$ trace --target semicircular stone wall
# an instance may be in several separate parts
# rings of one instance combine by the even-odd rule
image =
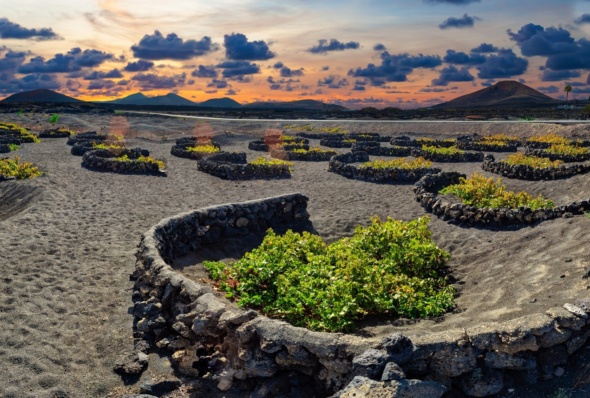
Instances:
[[[163,219],[144,234],[137,250],[133,294],[134,336],[139,340],[136,349],[146,351],[155,346],[168,351],[177,370],[186,376],[199,377],[209,374],[217,381],[220,390],[247,386],[261,396],[366,396],[367,392],[379,392],[379,396],[440,397],[450,389],[460,390],[468,396],[481,397],[498,393],[504,388],[504,380],[520,375],[529,382],[550,378],[572,353],[583,347],[590,336],[588,316],[590,300],[572,297],[571,303],[536,314],[497,323],[489,323],[475,327],[412,335],[411,339],[398,333],[382,338],[366,338],[354,335],[315,332],[266,317],[253,310],[239,308],[214,292],[211,287],[185,276],[171,265],[174,259],[212,244],[223,244],[223,239],[261,234],[270,226],[279,232],[289,228],[295,231],[313,230],[307,211],[307,197],[299,193],[258,200],[209,207]]]

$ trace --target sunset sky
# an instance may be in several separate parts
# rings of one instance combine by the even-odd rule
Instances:
[[[275,100],[314,99],[355,108],[368,106],[412,108],[423,107],[446,101],[505,79],[517,80],[555,98],[565,98],[564,87],[569,83],[573,88],[570,98],[587,99],[590,94],[590,0],[584,0],[239,0],[171,0],[157,1],[135,0],[0,0],[0,97],[37,88],[48,88],[83,100],[106,100],[118,98],[140,91],[149,96],[174,92],[195,102],[228,96],[241,103]]]

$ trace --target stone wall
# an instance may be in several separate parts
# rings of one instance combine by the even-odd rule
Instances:
[[[259,165],[247,163],[245,153],[238,153],[220,152],[220,153],[203,158],[199,160],[197,166],[199,170],[222,179],[233,180],[270,179],[277,179],[290,178],[292,174],[288,165]]]
[[[69,137],[72,135],[72,131],[66,130],[62,128],[53,128],[55,129],[51,129],[43,130],[45,131],[39,133],[39,138],[64,138]]]
[[[516,225],[531,224],[551,219],[582,214],[590,209],[590,199],[551,209],[542,209],[532,210],[527,207],[521,207],[514,209],[500,208],[502,209],[478,208],[438,197],[438,192],[446,186],[459,183],[459,179],[466,175],[455,172],[441,172],[441,173],[423,176],[415,185],[414,190],[416,199],[425,210],[436,215],[442,219],[449,222],[473,226],[491,226],[502,227],[510,225]]]
[[[409,170],[396,168],[392,168],[378,169],[370,167],[360,167],[352,163],[369,162],[369,155],[365,152],[358,151],[356,152],[333,156],[329,162],[329,167],[328,171],[336,173],[348,178],[373,182],[390,183],[401,183],[414,182],[418,180],[422,177],[427,174],[440,172],[441,170],[437,168],[422,168]]]
[[[322,138],[320,141],[320,145],[332,148],[351,148],[353,145],[353,141],[349,140],[345,140],[343,136],[343,138],[338,138],[330,137],[328,138]]]
[[[0,135],[0,144],[6,145],[13,144],[20,145],[22,142],[20,136],[16,135]]]
[[[286,150],[290,150],[299,148],[309,150],[309,140],[301,138],[297,138],[293,143],[287,143],[279,145],[282,148]],[[248,147],[250,150],[257,151],[267,152],[271,149],[271,145],[267,144],[262,140],[257,140],[253,141],[250,141]]]
[[[82,166],[88,169],[94,170],[128,174],[149,174],[153,175],[166,176],[165,172],[159,169],[158,164],[135,160],[142,155],[142,151],[146,151],[139,148],[131,149],[124,148],[120,150],[110,150],[100,149],[87,151],[82,158]],[[116,158],[123,155],[127,155],[132,160],[123,161]]]
[[[546,168],[535,168],[525,165],[513,165],[503,162],[495,162],[495,158],[491,155],[486,155],[482,164],[482,169],[505,177],[517,179],[534,181],[539,180],[551,180],[567,178],[579,174],[585,174],[590,172],[590,165],[584,164]]]
[[[302,152],[298,152],[291,150],[286,150],[283,148],[271,148],[270,153],[271,157],[281,159],[292,161],[328,161],[333,156],[337,155],[337,152],[331,150],[327,150],[320,152],[310,151]]]
[[[361,151],[365,152],[370,155],[375,156],[384,156],[401,157],[410,156],[412,153],[412,147],[402,147],[398,146],[386,147],[381,147],[378,143],[366,142],[360,142],[355,144],[352,148],[352,152]],[[366,145],[368,144],[378,144],[376,145]]]
[[[421,148],[423,145],[448,148],[455,145],[457,141],[453,140],[448,140],[420,139],[414,140],[407,136],[398,136],[400,137],[395,137],[390,140],[390,144],[396,146],[404,146],[408,147]]]
[[[413,149],[412,156],[417,157],[422,157],[425,159],[436,162],[479,162],[483,160],[484,156],[483,152],[461,152],[449,154],[436,153],[420,150],[422,149]]]
[[[463,150],[481,151],[494,152],[516,152],[519,145],[506,143],[506,145],[490,144],[490,143],[474,141],[462,140],[457,140],[456,148]]]
[[[196,146],[198,143],[197,139],[192,137],[184,137],[184,138],[177,140],[175,145],[171,146],[171,155],[178,157],[198,160],[212,155],[217,153],[206,153],[200,152],[190,151],[186,148]],[[221,148],[220,144],[214,141],[210,141],[212,142],[203,145],[211,145],[219,149]]]
[[[524,153],[528,156],[533,156],[547,158],[551,160],[560,160],[564,162],[581,162],[585,161],[590,160],[590,152],[586,154],[576,155],[572,155],[554,154],[546,152],[544,149],[532,149],[528,148]]]
[[[9,144],[6,144],[0,143],[0,153],[7,153],[11,152],[11,150]]]
[[[258,397],[289,396],[347,397],[358,396],[402,396],[408,398],[440,397],[448,390],[460,390],[468,396],[482,397],[501,392],[506,378],[531,383],[561,374],[569,356],[584,346],[590,336],[590,299],[572,297],[570,303],[531,315],[507,321],[408,337],[396,333],[381,339],[333,333],[314,332],[265,317],[253,310],[241,309],[214,293],[210,287],[186,277],[171,267],[173,259],[211,244],[221,244],[224,238],[260,234],[269,227],[281,230],[291,228],[297,231],[312,229],[307,211],[307,198],[299,193],[267,199],[210,207],[164,219],[144,234],[138,248],[133,276],[134,330],[137,352],[146,352],[156,347],[167,351],[178,371],[186,376],[201,377],[207,373],[217,381],[220,391],[235,387],[248,388]],[[458,178],[458,174],[443,173],[439,178],[430,185],[445,184]]]

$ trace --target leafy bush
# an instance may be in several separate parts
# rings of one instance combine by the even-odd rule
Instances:
[[[428,153],[435,154],[446,155],[463,154],[464,152],[463,150],[457,149],[455,146],[446,148],[442,147],[430,146],[426,145],[422,145],[422,150]]]
[[[21,147],[17,144],[8,144],[8,145],[10,149],[10,151],[16,151]]]
[[[586,147],[577,147],[572,145],[564,144],[553,144],[543,152],[550,154],[559,155],[577,156],[580,155],[585,155],[589,153],[589,149]]]
[[[468,178],[461,178],[459,184],[451,185],[441,190],[440,193],[447,194],[452,194],[460,198],[465,204],[480,208],[517,208],[521,206],[529,207],[533,210],[544,208],[553,208],[553,202],[540,196],[536,198],[525,192],[517,192],[508,191],[505,185],[501,184],[501,178],[496,181],[492,178],[486,178],[478,173],[474,173]]]
[[[36,166],[29,162],[21,162],[19,157],[15,155],[15,159],[8,158],[0,159],[0,174],[6,177],[14,177],[19,180],[37,177],[43,174]]]
[[[253,307],[270,316],[283,319],[294,325],[320,331],[345,331],[353,329],[357,320],[368,314],[400,315],[414,318],[418,317],[439,316],[454,306],[455,291],[444,276],[449,254],[436,246],[431,239],[431,233],[428,228],[429,218],[425,217],[406,222],[388,218],[385,222],[374,216],[369,227],[358,226],[353,237],[341,239],[328,245],[319,237],[306,232],[300,234],[289,231],[281,237],[269,230],[261,245],[233,264],[227,265],[221,262],[204,262],[205,266],[219,287],[228,297],[237,299],[238,305]]]
[[[561,166],[564,162],[560,160],[551,161],[550,159],[546,158],[531,156],[527,156],[521,152],[517,152],[506,157],[502,162],[512,165],[522,165],[540,169],[551,168],[555,168]]]
[[[104,149],[108,150],[115,149],[120,149],[124,148],[124,145],[120,144],[116,144],[110,143],[112,144],[102,143],[93,143],[92,145],[93,149]]]
[[[220,152],[220,148],[217,147],[213,145],[197,145],[193,147],[187,147],[186,150],[190,152],[205,153],[211,154],[212,153],[216,153]]]
[[[531,137],[526,141],[530,142],[537,143],[560,144],[567,145],[571,144],[571,140],[568,139],[564,137],[558,135],[554,133],[549,133],[551,134],[539,135]]]
[[[40,142],[39,138],[35,135],[30,133],[27,129],[18,125],[14,123],[0,122],[0,136],[3,132],[6,133],[11,133],[11,132],[19,134],[23,140],[24,143],[25,141],[38,143]]]
[[[378,160],[367,162],[361,165],[360,168],[388,169],[411,169],[428,168],[432,166],[432,162],[425,159],[419,156],[417,159],[411,160],[404,158],[388,160]]]
[[[58,122],[59,116],[58,114],[54,114],[52,115],[51,115],[49,119],[49,123],[50,123],[54,124]]]
[[[326,127],[320,128],[312,126],[308,124],[303,126],[289,125],[285,125],[284,128],[289,129],[300,131],[311,132],[321,132],[339,134],[344,134],[349,132],[341,127]]]
[[[423,145],[430,145],[435,142],[440,141],[435,139],[427,137],[422,137],[424,138],[420,138],[416,139],[417,142]],[[457,141],[454,139],[445,139],[441,141],[447,143],[454,143]]]
[[[142,162],[153,164],[157,164],[158,168],[158,169],[162,170],[165,169],[165,163],[161,160],[155,159],[151,157],[141,156],[136,159],[129,159],[128,155],[124,155],[116,158],[118,161],[127,162],[133,161]]]
[[[509,136],[505,134],[496,134],[492,135],[483,136],[480,141],[489,142],[499,142],[497,141],[506,142],[514,142],[519,140],[518,137],[514,136]]]
[[[308,149],[293,149],[292,152],[299,153],[310,153],[308,152],[315,153],[322,153],[335,152],[331,150],[326,150],[316,147],[312,147]]]
[[[285,143],[291,143],[296,140],[296,137],[294,136],[284,134],[282,135],[281,136],[281,140]]]
[[[289,171],[291,171],[291,166],[292,168],[293,164],[294,163],[278,159],[272,159],[270,160],[263,157],[259,157],[249,163],[258,166],[271,168],[277,166],[285,166],[289,167]]]

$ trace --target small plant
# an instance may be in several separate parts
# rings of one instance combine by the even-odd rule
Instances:
[[[9,147],[11,152],[14,151],[15,151],[19,150],[20,146],[17,144],[8,144]]]
[[[564,144],[553,144],[548,148],[543,151],[548,154],[559,155],[573,156],[586,155],[589,153],[589,148],[585,147],[577,147],[572,145]]]
[[[25,110],[21,109],[15,114],[18,116],[22,116],[24,112],[24,111]]]
[[[58,114],[54,114],[52,115],[51,115],[49,119],[49,123],[50,123],[54,124],[58,122],[59,116]]]
[[[426,152],[431,154],[450,155],[461,154],[466,153],[462,150],[458,149],[454,146],[446,148],[442,147],[430,146],[426,145],[422,145],[422,150]]]
[[[505,134],[495,134],[493,135],[483,136],[480,141],[488,142],[492,141],[493,142],[501,141],[502,142],[519,141],[518,137],[514,136],[509,136]]]
[[[197,145],[193,147],[187,147],[186,150],[190,152],[193,152],[207,154],[211,154],[220,152],[220,148],[217,147],[213,145]]]
[[[259,157],[249,163],[258,166],[266,167],[285,166],[289,167],[290,172],[292,167],[294,163],[278,159],[272,159],[270,160],[263,157]]]
[[[306,149],[300,148],[302,149],[293,149],[292,152],[297,153],[322,153],[335,152],[331,150],[326,150],[316,147],[311,147],[313,148]]]
[[[109,144],[105,143],[93,143],[92,145],[93,149],[105,149],[103,150],[123,149],[125,145],[121,144],[117,144],[113,143]]]
[[[294,136],[284,134],[281,136],[281,140],[286,143],[290,143],[296,140],[296,137]]]
[[[428,168],[432,166],[432,162],[425,159],[419,156],[417,159],[411,160],[404,158],[389,160],[378,160],[367,162],[361,165],[360,168],[388,169],[405,169],[412,170],[410,169]]]
[[[539,135],[531,137],[526,141],[533,143],[559,144],[566,145],[571,145],[571,140],[553,133],[549,133],[551,134]]]
[[[221,262],[204,262],[205,266],[219,289],[225,292],[227,297],[237,299],[238,305],[256,308],[270,316],[284,319],[294,325],[320,331],[345,331],[353,329],[357,320],[369,314],[415,317],[439,316],[454,306],[455,290],[444,276],[447,270],[446,262],[450,255],[435,245],[428,228],[429,218],[425,217],[406,222],[389,218],[383,222],[375,216],[368,227],[357,226],[353,237],[341,239],[328,245],[318,236],[305,232],[301,234],[290,231],[280,237],[270,229],[261,245],[233,264],[227,265]]]
[[[564,162],[560,160],[553,161],[547,158],[531,156],[527,156],[521,152],[517,152],[506,157],[502,162],[512,165],[522,165],[540,169],[551,168],[555,168],[561,166]]]
[[[5,158],[0,160],[0,174],[6,177],[14,177],[18,180],[33,178],[39,176],[43,174],[36,166],[29,162],[21,162],[19,157],[15,155],[15,159]]]
[[[461,178],[459,184],[450,185],[439,192],[445,194],[452,194],[460,198],[462,202],[468,205],[480,208],[517,208],[521,206],[529,207],[533,210],[545,208],[553,208],[553,202],[540,196],[535,198],[531,195],[525,192],[519,192],[517,193],[507,190],[506,186],[501,183],[501,178],[496,181],[492,178],[486,178],[478,173],[474,173],[468,178]]]
[[[123,162],[127,162],[134,161],[147,163],[152,164],[157,164],[157,165],[160,170],[164,170],[165,168],[165,163],[162,161],[151,157],[141,156],[136,159],[131,159],[127,156],[129,155],[124,155],[117,158],[116,159]]]

